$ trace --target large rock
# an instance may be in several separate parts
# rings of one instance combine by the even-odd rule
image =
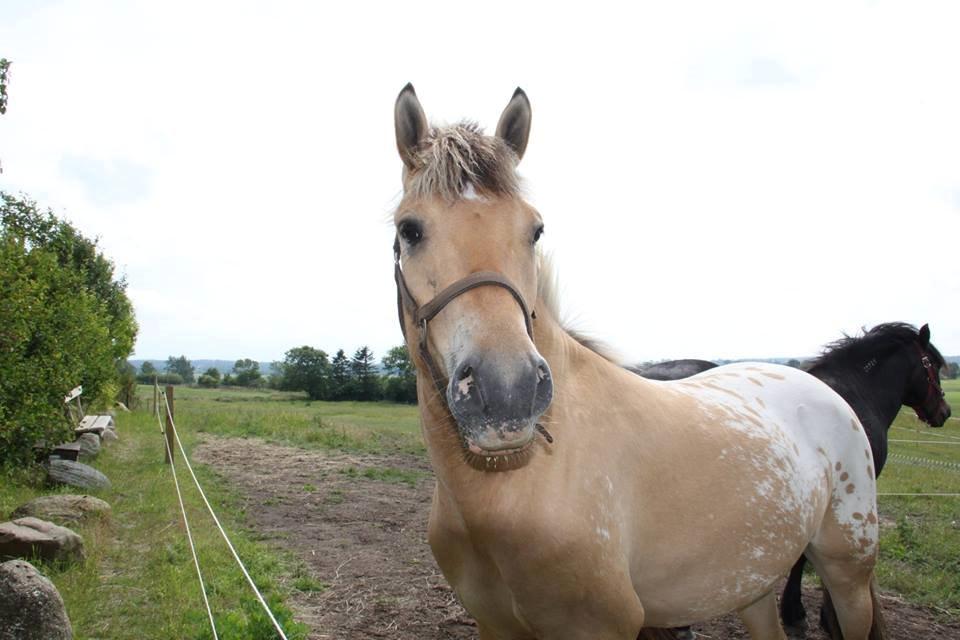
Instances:
[[[44,520],[32,517],[24,517],[8,522],[0,523],[0,558],[27,558],[38,556],[46,560],[78,561],[83,559],[83,541],[81,537],[69,529]]]
[[[70,622],[65,609],[63,601],[55,586],[29,563],[21,560],[14,560],[0,564],[0,640],[71,640],[73,636]]]
[[[106,429],[100,436],[101,440],[101,444],[105,445],[108,443],[118,440],[118,435],[114,429]]]
[[[80,445],[80,457],[83,458],[90,459],[94,458],[99,454],[101,447],[99,435],[94,433],[82,433],[77,439],[77,441]]]
[[[91,519],[110,516],[111,508],[108,503],[100,499],[86,495],[63,495],[42,496],[34,499],[17,508],[11,515],[11,519],[27,517],[34,517],[53,522],[57,524],[69,526]]]
[[[50,458],[48,466],[48,480],[55,484],[64,484],[88,490],[97,490],[110,488],[110,482],[105,475],[89,466],[82,463],[54,458]]]

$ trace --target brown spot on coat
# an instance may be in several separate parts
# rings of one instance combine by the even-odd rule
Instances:
[[[873,512],[869,512],[867,516],[867,521],[872,524],[876,524],[877,520],[876,516]]]
[[[840,480],[842,481],[846,481],[849,477],[849,475],[847,472],[843,472],[840,476]]]
[[[860,427],[858,423],[855,419],[851,419],[851,425],[854,431],[859,431]]]
[[[756,400],[759,405],[763,408],[765,408],[765,404],[763,400],[761,398],[757,397]]]
[[[867,465],[867,471],[868,475],[873,476],[874,476],[874,474],[872,466]]]
[[[757,379],[753,377],[748,376],[748,380],[758,386],[763,386],[763,383]]]
[[[767,372],[761,372],[761,376],[762,375],[769,378],[779,380],[785,380],[785,377],[781,375]]]
[[[842,466],[841,462],[838,461],[835,466],[835,470],[839,472]]]
[[[863,520],[864,518],[863,514],[859,512],[853,512],[852,517],[856,520]]]
[[[849,494],[853,493],[855,490],[855,485],[853,483],[846,485],[846,493]]]

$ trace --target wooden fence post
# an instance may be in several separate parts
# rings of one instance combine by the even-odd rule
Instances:
[[[159,392],[159,388],[158,384],[157,377],[155,376],[153,388],[153,412],[157,418],[159,416],[158,399]]]
[[[167,449],[165,457],[165,463],[172,463],[172,454],[174,445],[173,430],[173,426],[172,422],[174,411],[174,389],[173,385],[166,385],[166,403],[169,407],[169,413],[164,407],[165,417],[165,436],[167,444]]]

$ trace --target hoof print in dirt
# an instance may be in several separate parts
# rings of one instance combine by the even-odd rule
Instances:
[[[72,628],[61,597],[55,586],[29,563],[21,560],[14,560],[0,564],[0,640],[69,640],[73,638]]]
[[[8,522],[0,523],[0,558],[28,558],[37,556],[46,560],[56,560],[68,562],[83,560],[83,539],[70,529],[33,517],[26,517]]]

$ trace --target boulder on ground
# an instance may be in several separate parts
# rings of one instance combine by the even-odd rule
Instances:
[[[101,440],[101,444],[105,444],[118,440],[118,435],[114,429],[106,429],[100,436]]]
[[[56,458],[51,458],[48,463],[47,472],[48,481],[54,484],[64,484],[88,490],[97,490],[109,488],[111,483],[106,476],[97,470],[85,464]]]
[[[44,520],[32,517],[24,517],[8,522],[0,523],[0,558],[27,558],[38,556],[46,560],[78,561],[83,559],[83,541],[81,537],[69,529]]]
[[[62,525],[69,526],[91,519],[110,516],[111,508],[108,503],[100,499],[86,495],[74,495],[62,494],[54,495],[40,496],[20,506],[10,515],[11,519],[30,517],[38,518]]]
[[[0,564],[0,640],[71,640],[73,636],[70,622],[66,612],[62,598],[53,584],[29,563],[21,560],[14,560]]]
[[[89,459],[94,458],[99,454],[101,447],[99,435],[94,433],[82,433],[77,439],[77,441],[80,445],[80,457]]]

